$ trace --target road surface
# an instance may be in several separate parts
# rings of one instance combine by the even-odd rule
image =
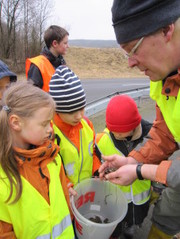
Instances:
[[[118,92],[124,91],[132,89],[136,89],[140,87],[150,86],[149,85],[150,82],[148,78],[122,78],[120,79],[91,79],[81,80],[82,84],[86,94],[87,102],[88,103],[97,100],[106,96],[113,93]]]

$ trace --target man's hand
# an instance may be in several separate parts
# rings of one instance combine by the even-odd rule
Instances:
[[[104,179],[105,173],[106,172],[108,168],[115,170],[119,169],[120,167],[130,163],[134,164],[137,163],[135,159],[128,157],[126,157],[114,154],[115,155],[107,156],[102,155],[102,158],[105,162],[100,166],[99,171],[99,176],[102,180],[103,177]]]
[[[135,164],[128,164],[121,167],[115,171],[111,173],[104,175],[104,178],[115,184],[122,185],[124,186],[132,184],[137,178],[136,169],[137,165]]]

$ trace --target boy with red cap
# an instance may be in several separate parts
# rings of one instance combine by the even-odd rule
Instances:
[[[107,126],[103,132],[96,135],[96,153],[100,159],[102,155],[108,155],[117,154],[127,156],[129,152],[143,142],[145,136],[147,136],[152,124],[142,119],[138,111],[137,105],[133,99],[126,95],[119,95],[112,98],[109,102],[107,106],[106,113],[106,126]],[[125,238],[133,238],[134,230],[134,225],[139,225],[142,223],[148,212],[149,206],[151,183],[149,180],[136,180],[134,183],[128,186],[118,186],[125,194],[128,201],[128,211],[126,216],[124,220],[118,224],[116,228],[111,237],[112,238],[118,238],[122,232]]]

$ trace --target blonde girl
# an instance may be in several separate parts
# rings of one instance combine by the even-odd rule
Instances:
[[[51,97],[45,92],[29,83],[24,81],[18,82],[13,84],[4,92],[1,103],[0,118],[0,212],[0,238],[12,239],[16,238],[21,239],[59,238],[63,239],[68,238],[74,238],[74,234],[68,206],[69,201],[64,172],[58,152],[59,148],[49,139],[52,132],[51,124],[51,120],[54,114],[55,108],[55,104]]]

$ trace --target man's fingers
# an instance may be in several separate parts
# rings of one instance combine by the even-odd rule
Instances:
[[[116,171],[105,175],[105,178],[108,180],[112,180],[118,178],[118,172]]]
[[[112,161],[114,159],[114,155],[107,156],[103,155],[102,154],[102,159],[105,161]]]
[[[106,162],[105,162],[100,166],[98,171],[100,172],[98,173],[102,173],[108,166],[108,163]]]

